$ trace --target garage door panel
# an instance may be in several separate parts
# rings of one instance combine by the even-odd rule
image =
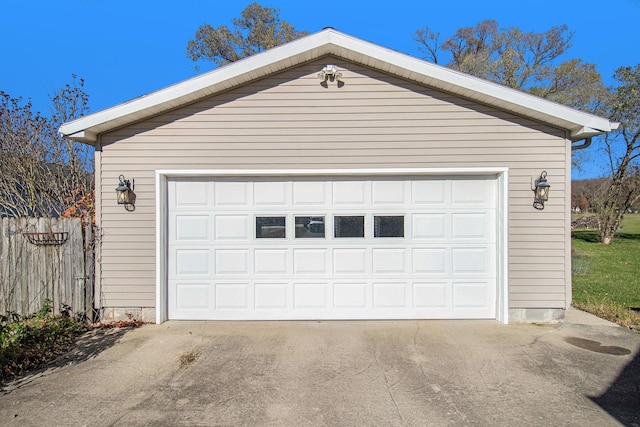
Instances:
[[[410,307],[410,300],[409,285],[406,283],[373,283],[373,302],[374,308],[387,309],[398,309],[405,310]]]
[[[415,205],[434,207],[447,205],[450,186],[450,182],[443,180],[417,180],[412,182],[411,186],[412,202]]]
[[[374,248],[373,251],[373,273],[393,273],[406,274],[407,270],[407,264],[406,249],[396,249]]]
[[[476,179],[455,179],[451,181],[451,200],[454,205],[469,207],[480,207],[495,208],[494,204],[496,191],[495,181],[490,179]]]
[[[495,310],[486,303],[496,296],[491,290],[492,282],[443,282],[394,283],[390,282],[346,283],[340,282],[332,283],[223,283],[215,284],[178,282],[170,296],[170,316],[174,319],[311,319],[368,319],[439,318],[451,318],[453,309],[457,318],[495,318]]]
[[[381,177],[368,179],[270,178],[225,177],[220,179],[181,179],[169,182],[168,308],[171,319],[399,319],[408,318],[495,318],[497,272],[496,207],[497,183],[495,179],[469,179]]]
[[[334,283],[333,303],[334,309],[364,309],[372,306],[371,297],[371,286],[366,283]]]
[[[447,282],[435,282],[431,283],[413,283],[413,303],[415,308],[438,308],[442,309],[449,308],[451,304],[447,302],[451,300],[450,289]]]
[[[294,291],[294,308],[304,310],[310,309],[317,310],[319,309],[324,311],[330,308],[329,301],[331,297],[329,294],[331,289],[328,283],[295,283],[293,287]]]
[[[207,249],[177,249],[175,252],[175,271],[177,276],[209,275],[211,272],[211,251]]]
[[[329,201],[329,196],[328,194],[329,186],[328,182],[310,181],[293,182],[293,206],[325,206]]]
[[[455,204],[460,204],[483,205],[486,199],[485,188],[485,180],[465,180],[459,179],[452,181],[452,202]]]
[[[449,229],[448,222],[448,215],[444,213],[421,213],[412,215],[412,233],[411,235],[413,239],[420,239],[433,240],[438,239],[443,240],[447,238],[447,230]]]
[[[299,274],[328,274],[330,270],[329,263],[329,249],[306,249],[294,249],[294,273]]]
[[[405,181],[374,181],[372,184],[372,201],[373,205],[404,205],[407,201],[407,195],[405,189],[406,184]]]
[[[291,204],[289,197],[291,191],[290,189],[291,183],[287,182],[256,182],[254,185],[254,200],[255,206],[272,206],[276,207],[279,206],[283,207]]]
[[[463,274],[471,274],[485,276],[491,274],[495,268],[491,261],[493,257],[488,248],[483,248],[479,247],[473,248],[452,248],[452,275]]]
[[[217,275],[244,275],[249,274],[249,249],[217,249],[215,252],[215,271]]]
[[[175,196],[174,206],[179,207],[203,207],[211,205],[211,184],[205,181],[179,181],[171,183],[175,186],[175,190],[173,193]]]
[[[216,309],[229,310],[245,310],[250,308],[250,283],[219,283],[215,285],[215,303]]]
[[[255,308],[259,310],[267,310],[282,311],[291,308],[291,303],[292,297],[291,286],[285,283],[255,283]]]
[[[488,299],[492,294],[489,288],[491,282],[456,282],[454,281],[452,285],[453,305],[454,308],[470,308],[483,309],[487,307],[489,302]]]
[[[481,213],[455,213],[451,215],[451,237],[453,241],[476,240],[487,241],[492,243],[495,242],[495,212],[488,210]]]
[[[175,297],[170,300],[175,302],[174,309],[181,310],[192,310],[209,311],[212,306],[210,291],[210,285],[208,282],[194,283],[177,282],[175,286]]]
[[[289,271],[289,251],[285,249],[256,249],[254,252],[254,272],[256,275],[287,274]]]
[[[446,248],[414,248],[412,252],[412,259],[413,273],[440,275],[447,274],[447,265],[449,265],[447,253],[448,252]]]
[[[250,198],[249,183],[245,182],[228,182],[222,181],[220,182],[215,182],[214,187],[214,198],[216,207],[247,206],[250,204]]]
[[[249,219],[248,215],[216,215],[214,221],[214,238],[216,241],[225,240],[249,240]]]
[[[368,250],[365,248],[337,248],[333,250],[333,272],[336,274],[365,274],[369,272],[368,263]]]
[[[211,238],[211,219],[209,215],[177,215],[174,224],[175,235],[171,237],[177,241],[209,241]]]
[[[333,196],[332,201],[334,206],[352,206],[365,205],[369,200],[367,191],[370,186],[365,181],[340,181],[336,182],[333,182],[332,187]]]

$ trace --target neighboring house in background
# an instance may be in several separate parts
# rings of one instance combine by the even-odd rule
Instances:
[[[63,125],[61,133],[96,147],[97,222],[103,233],[97,267],[96,304],[106,320],[132,311],[149,320],[186,319],[496,319],[500,322],[558,320],[571,303],[570,182],[572,142],[609,131],[616,123],[417,59],[328,29]],[[135,210],[116,205],[115,189],[120,175],[135,181]],[[543,211],[533,208],[532,184],[545,170],[552,191]],[[296,233],[295,225],[316,222],[322,217],[323,233]]]

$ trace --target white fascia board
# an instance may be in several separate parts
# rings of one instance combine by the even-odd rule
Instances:
[[[578,140],[587,138],[601,134],[602,132],[592,128],[586,127],[582,127],[571,131],[571,139],[575,141]]]
[[[93,132],[85,130],[82,130],[82,131],[74,133],[68,136],[70,139],[81,142],[86,143],[92,144],[96,142],[97,140],[97,134]]]

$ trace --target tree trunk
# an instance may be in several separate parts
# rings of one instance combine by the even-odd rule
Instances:
[[[604,245],[610,245],[613,241],[613,234],[615,233],[611,233],[607,231],[604,232],[599,235],[600,244],[601,243]]]
[[[624,216],[625,211],[631,206],[631,201],[636,198],[636,191],[634,187],[630,190],[625,184],[629,181],[628,171],[633,153],[633,146],[628,145],[625,154],[622,158],[619,166],[612,177],[605,194],[605,199],[599,217],[599,240],[603,245],[610,245],[613,241],[617,230],[620,226]]]
[[[606,212],[598,218],[599,226],[598,240],[604,245],[608,245],[612,243],[617,229],[619,226],[619,221],[616,215],[611,215],[611,213],[616,213],[615,212]]]

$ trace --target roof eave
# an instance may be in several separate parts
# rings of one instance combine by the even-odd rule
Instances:
[[[91,145],[94,145],[97,140],[97,134],[90,131],[85,130],[77,132],[71,134],[62,134],[75,141]]]

